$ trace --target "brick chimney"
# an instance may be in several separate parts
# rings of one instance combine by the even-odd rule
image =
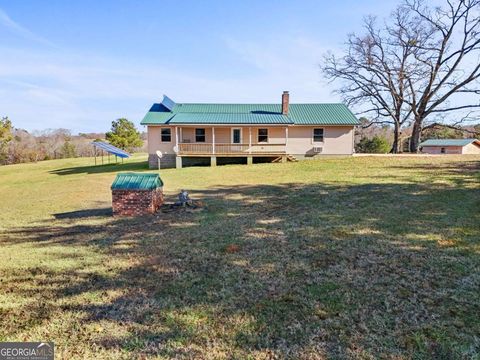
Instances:
[[[287,115],[288,115],[289,107],[289,93],[288,91],[284,91],[282,95],[282,114]]]

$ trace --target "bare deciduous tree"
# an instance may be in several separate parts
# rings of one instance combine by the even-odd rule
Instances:
[[[410,147],[410,151],[417,152],[421,134],[426,118],[430,115],[471,109],[480,108],[480,35],[480,0],[474,0],[446,1],[446,7],[431,9],[418,0],[413,0],[405,3],[400,9],[413,15],[412,19],[430,30],[429,35],[416,44],[418,50],[415,59],[421,70],[409,78],[409,83],[411,96],[408,101],[411,106],[414,117]],[[455,100],[455,105],[451,104],[449,100]]]
[[[394,128],[394,143],[391,152],[398,152],[402,127],[412,125],[411,151],[417,151],[422,129],[428,116],[480,107],[478,98],[469,99],[466,94],[480,95],[480,87],[477,80],[480,76],[480,35],[480,19],[479,14],[480,0],[469,0],[447,1],[446,7],[431,9],[418,0],[408,1],[398,7],[385,25],[378,27],[373,17],[367,18],[364,25],[365,33],[361,36],[353,34],[349,36],[346,55],[339,57],[330,54],[326,56],[322,69],[327,79],[341,81],[341,86],[337,91],[348,104],[357,108],[359,113],[370,114],[374,123],[391,123]],[[449,105],[451,99],[455,99],[455,105]],[[440,121],[437,115],[436,122]]]
[[[388,123],[394,126],[394,139],[392,149],[394,153],[399,152],[401,128],[411,119],[412,110],[407,100],[410,95],[411,88],[408,81],[408,74],[415,72],[415,65],[413,59],[417,50],[415,43],[411,41],[414,35],[425,31],[407,15],[398,9],[392,16],[393,24],[379,28],[374,17],[366,18],[364,24],[365,34],[361,35],[351,34],[348,39],[347,46],[347,54],[341,57],[330,54],[326,56],[322,69],[327,78],[331,80],[341,80],[342,84],[337,91],[348,105],[358,107],[359,113],[370,116],[373,123]]]

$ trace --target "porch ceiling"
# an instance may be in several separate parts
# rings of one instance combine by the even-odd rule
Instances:
[[[210,113],[203,114],[195,113],[179,113],[172,117],[168,122],[168,124],[230,124],[234,125],[237,124],[250,125],[259,124],[263,125],[268,124],[294,124],[287,116],[279,114],[232,114]]]

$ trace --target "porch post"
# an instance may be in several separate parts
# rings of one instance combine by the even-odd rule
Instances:
[[[288,127],[289,126],[285,127],[285,152],[287,151],[288,139]]]
[[[215,154],[215,129],[216,128],[212,127],[212,153]]]
[[[176,168],[178,169],[182,168],[182,159],[179,155],[180,151],[179,146],[178,132],[178,128],[176,125],[175,130],[175,145],[177,150],[176,157]]]
[[[249,153],[251,153],[252,142],[251,133],[251,127],[249,127]]]

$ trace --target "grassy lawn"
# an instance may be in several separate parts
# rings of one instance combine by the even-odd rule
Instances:
[[[183,187],[207,204],[204,212],[160,214],[141,218],[111,218],[110,185],[116,172],[125,170],[146,171],[145,156],[138,156],[121,165],[92,166],[93,159],[69,159],[0,167],[0,241],[3,259],[0,263],[0,341],[54,340],[58,358],[130,359],[134,358],[337,359],[434,359],[480,359],[480,156],[419,157],[415,158],[369,157],[319,160],[297,163],[185,168],[181,170],[161,170],[168,201]]]

